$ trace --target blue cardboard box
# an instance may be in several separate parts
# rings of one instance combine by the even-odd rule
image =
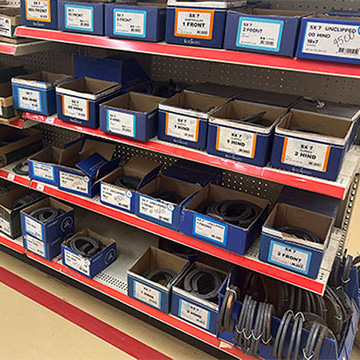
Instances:
[[[70,238],[61,244],[62,264],[91,279],[111,264],[116,260],[116,241],[96,233],[89,229],[85,229],[76,233]],[[102,249],[90,258],[84,257],[74,252],[70,247],[71,240],[78,236],[85,236],[94,238],[100,241],[102,245]]]
[[[270,159],[271,149],[275,127],[282,116],[284,116],[287,110],[286,108],[276,107],[263,104],[251,103],[237,100],[233,100],[227,104],[211,116],[209,120],[208,131],[207,152],[211,154],[259,166],[265,166]],[[257,114],[262,114],[260,120],[254,123],[241,120],[251,117]]]
[[[136,191],[143,186],[156,177],[163,166],[157,162],[152,160],[133,157],[123,166],[117,168],[100,180],[100,201],[105,204],[134,213],[135,211],[136,195]],[[124,176],[135,177],[139,179],[138,185],[134,188],[127,188],[124,186],[120,186],[116,185],[116,180]]]
[[[261,260],[314,279],[317,277],[324,253],[328,246],[334,222],[334,218],[298,207],[283,203],[277,203],[263,226],[261,236],[259,258]],[[317,243],[299,238],[281,231],[280,228],[288,226],[302,228],[306,227],[306,229],[316,234],[320,239],[322,243]]]
[[[180,220],[181,210],[201,188],[201,186],[189,183],[176,179],[160,175],[146,185],[139,189],[136,195],[135,212],[136,215],[147,220],[172,229],[178,232],[180,225]],[[178,198],[176,202],[168,199],[169,192],[175,193]],[[162,197],[167,200],[161,200]]]
[[[57,256],[61,254],[61,245],[64,240],[63,238],[59,238],[55,240],[51,243],[43,242],[32,236],[28,234],[22,234],[23,242],[23,247],[28,250],[48,260],[51,260]]]
[[[208,120],[211,114],[215,112],[217,108],[225,104],[227,100],[223,98],[194,92],[183,91],[179,94],[177,94],[163,102],[159,104],[158,126],[158,138],[162,140],[172,142],[194,148],[203,149],[206,147]]]
[[[133,5],[117,3],[105,5],[105,35],[110,37],[121,38],[154,42],[163,41],[165,36],[166,4],[146,2],[140,2]]]
[[[74,212],[73,208],[58,201],[48,197],[22,210],[21,211],[21,225],[23,234],[28,234],[43,242],[52,243],[60,238],[63,240],[74,232]],[[33,211],[45,207],[64,210],[58,216],[44,223],[35,218],[31,215]]]
[[[100,130],[109,133],[132,138],[142,141],[146,141],[153,137],[157,134],[158,124],[158,104],[164,101],[165,98],[138,93],[130,92],[112,99],[100,105]]]
[[[21,14],[21,19],[22,25],[32,27],[37,27],[49,29],[58,29],[58,17],[57,0],[20,0]]]
[[[261,231],[261,227],[265,220],[268,212],[269,202],[251,195],[234,190],[211,184],[209,184],[193,197],[191,201],[184,207],[181,214],[180,227],[180,231],[185,234],[211,244],[241,255],[243,255],[252,244]],[[200,209],[204,209],[206,205],[225,200],[244,200],[260,207],[261,211],[251,224],[245,229],[213,218],[207,215],[202,213]]]
[[[226,25],[224,44],[225,49],[235,50],[292,57],[296,49],[300,20],[302,16],[309,15],[310,12],[289,10],[265,9],[248,9],[236,11],[228,10]]]
[[[351,136],[354,124],[341,118],[331,116],[312,113],[298,110],[291,110],[288,114],[283,117],[276,127],[271,157],[271,166],[300,173],[330,180],[336,180],[340,171],[344,158],[345,154],[348,149]]]
[[[56,99],[55,90],[56,86],[69,81],[72,80],[72,76],[63,74],[57,74],[46,72],[40,72],[32,74],[23,75],[12,78],[12,90],[14,107],[18,109],[46,115],[50,115],[56,113]]]
[[[240,0],[231,2],[229,1],[188,1],[168,0],[167,5],[166,30],[165,42],[170,43],[197,46],[201,46],[217,48],[222,48],[227,14],[227,10],[239,7],[246,5],[246,1]]]
[[[86,78],[77,79],[56,87],[56,99],[58,118],[64,121],[75,123],[93,128],[99,128],[99,104],[108,100],[114,97],[120,93],[121,85],[118,83],[89,78],[85,77]]]
[[[189,261],[180,257],[154,247],[150,247],[131,267],[127,272],[127,285],[128,295],[167,314],[170,310],[171,296],[172,286],[189,265]],[[159,269],[166,269],[171,270],[176,274],[166,285],[152,280],[147,279],[144,275],[146,272]]]

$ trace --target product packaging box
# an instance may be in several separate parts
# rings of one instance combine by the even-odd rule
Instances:
[[[29,251],[38,255],[48,260],[51,260],[61,254],[61,245],[64,239],[60,238],[55,240],[51,243],[43,242],[32,236],[28,234],[22,234],[23,243],[23,247]]]
[[[17,109],[48,115],[56,113],[56,101],[55,90],[56,86],[67,82],[71,80],[73,76],[62,74],[57,74],[46,72],[39,72],[37,73],[19,76],[12,78],[12,87],[14,106]]]
[[[116,241],[101,235],[88,229],[83,230],[78,232],[64,242],[61,247],[62,261],[64,265],[91,279],[107,267],[116,260]],[[90,237],[96,239],[101,243],[99,251],[90,258],[80,255],[73,250],[70,245],[72,240],[79,236]]]
[[[158,129],[158,138],[165,141],[176,143],[194,148],[202,149],[206,148],[208,121],[209,117],[221,106],[225,104],[227,100],[223,98],[194,92],[183,91],[183,92],[174,96],[159,104]]]
[[[260,244],[259,259],[286,269],[315,279],[318,275],[324,252],[328,246],[334,222],[333,218],[284,203],[277,203],[267,219],[262,229]],[[291,235],[281,230],[289,227],[304,228],[317,236],[320,242],[305,240],[294,235]]]
[[[15,36],[15,30],[17,26],[21,25],[21,15],[20,8],[16,7],[10,7],[8,8],[1,8],[0,11],[0,37],[10,38],[14,38]]]
[[[85,77],[86,78],[77,79],[56,87],[56,95],[57,111],[59,119],[69,122],[75,123],[93,128],[99,128],[99,104],[114,97],[120,93],[121,87],[119,83],[101,80]]]
[[[245,253],[259,234],[268,212],[269,201],[245,193],[215,185],[209,184],[194,196],[190,202],[184,207],[181,214],[180,229],[182,233],[241,255]],[[227,200],[238,200],[248,202],[258,207],[258,213],[253,217],[253,221],[245,228],[223,221],[221,218],[217,219],[206,214],[206,210],[209,205]]]
[[[353,129],[354,124],[339,117],[318,114],[297,110],[292,110],[286,115],[285,115],[276,127],[271,157],[271,165],[274,167],[330,180],[336,180],[340,171]]]
[[[269,161],[275,126],[281,118],[286,112],[286,108],[276,107],[263,104],[251,103],[237,100],[233,100],[227,104],[209,118],[207,148],[207,152],[211,154],[259,166],[265,166]]]
[[[100,130],[109,133],[133,138],[142,141],[146,141],[153,137],[157,134],[158,126],[158,104],[166,100],[163,98],[134,92],[130,92],[119,96],[101,104],[100,107]]]
[[[1,195],[9,191],[17,188],[18,186],[16,184],[12,183],[7,180],[3,179],[0,179],[0,195]]]
[[[167,43],[171,43],[196,46],[201,46],[217,48],[222,48],[227,14],[227,10],[247,5],[245,1],[241,0],[233,1],[194,1],[168,0],[167,5],[166,30],[165,39]]]
[[[146,2],[140,2],[132,4],[111,3],[105,5],[105,35],[111,37],[147,41],[154,42],[163,41],[165,36],[166,8],[166,4]]]
[[[14,117],[15,113],[13,105],[12,88],[12,86],[10,82],[6,83],[0,84],[0,116],[1,118],[10,119]]]
[[[165,313],[169,313],[170,309],[170,305],[172,285],[186,269],[189,265],[189,261],[187,260],[151,246],[131,267],[127,272],[127,284],[128,296],[132,297],[149,305]],[[155,281],[156,275],[153,276],[153,280],[146,277],[151,271],[164,270],[171,270],[175,274],[168,283],[165,278],[163,279],[159,276],[159,282]]]
[[[203,83],[197,84],[187,88],[186,90],[189,91],[197,93],[201,93],[214,96],[230,99],[242,93],[245,89],[240,87],[223,85],[214,83],[207,82]]]
[[[146,185],[139,189],[137,195],[135,207],[135,214],[144,219],[175,230],[179,230],[181,210],[202,187],[198,185],[192,184],[176,179],[160,175]]]
[[[134,213],[135,211],[136,195],[136,191],[143,186],[156,177],[163,166],[157,162],[152,160],[133,157],[123,166],[117,168],[100,180],[100,201],[105,204]],[[132,186],[125,186],[129,183]]]
[[[21,21],[22,25],[32,27],[37,27],[49,29],[58,29],[58,15],[57,0],[20,0],[21,14]]]

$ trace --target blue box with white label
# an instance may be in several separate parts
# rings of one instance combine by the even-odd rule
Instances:
[[[58,29],[58,13],[57,0],[20,0],[21,16],[21,21],[22,25],[32,27],[36,27],[48,29]]]
[[[298,207],[283,203],[277,203],[267,219],[262,229],[260,244],[259,259],[263,261],[303,275],[315,279],[318,274],[324,253],[328,246],[334,222],[334,218]],[[315,241],[305,240],[294,235],[291,235],[286,232],[289,227],[299,229],[305,229],[313,234],[312,238],[317,240]]]
[[[56,100],[55,89],[58,85],[72,80],[72,76],[63,74],[57,74],[46,72],[39,72],[33,74],[23,75],[12,78],[12,91],[14,108],[19,109],[24,111],[28,111],[45,115],[50,115],[56,113]]]
[[[65,239],[74,232],[74,212],[73,208],[58,201],[52,198],[46,198],[26,208],[21,211],[21,225],[23,234],[28,234],[37,239],[43,242],[50,243],[50,244],[58,240],[59,238],[63,240]],[[35,210],[36,211],[45,208],[51,208],[54,210],[46,209],[42,212],[45,218],[52,216],[52,218],[45,222],[39,220],[36,216]]]
[[[136,195],[135,212],[136,215],[147,220],[174,230],[178,232],[180,225],[180,220],[181,210],[202,187],[198,185],[192,184],[176,179],[160,175],[146,185],[139,189]]]
[[[23,243],[23,247],[29,251],[42,257],[48,260],[51,260],[57,256],[61,254],[61,245],[65,239],[59,238],[50,243],[41,241],[34,237],[28,234],[22,234]]]
[[[154,247],[150,247],[134,264],[127,272],[127,284],[128,296],[132,297],[165,313],[169,313],[170,309],[171,292],[172,286],[189,265],[189,261],[187,260]],[[166,282],[166,278],[155,272],[162,269],[171,270],[175,274],[170,280]]]
[[[261,9],[247,9],[236,11],[228,10],[224,42],[224,48],[234,50],[258,53],[270,54],[293,57],[296,47],[300,22],[301,17],[309,15],[310,12],[289,10]]]
[[[255,103],[250,103],[237,100],[233,100],[227,104],[209,118],[208,132],[207,153],[259,166],[265,166],[269,160],[275,127],[281,118],[286,113],[287,109],[278,107]],[[254,116],[253,120],[249,119]]]
[[[140,2],[133,5],[129,4],[124,4],[118,3],[105,5],[105,35],[111,37],[156,42],[164,40],[165,34],[166,4]]]
[[[349,147],[349,143],[353,130],[354,123],[339,117],[319,114],[298,110],[292,110],[285,115],[275,128],[274,140],[270,162],[273,167],[335,181],[338,176],[342,166],[345,154]]]
[[[241,255],[245,253],[259,234],[268,212],[269,203],[267,200],[234,190],[211,184],[209,184],[193,197],[191,201],[184,207],[181,214],[180,227],[180,231],[185,234],[211,244]],[[204,213],[208,205],[227,200],[237,200],[249,202],[258,207],[259,211],[249,226],[245,228],[228,223],[210,216]]]
[[[112,99],[104,103],[100,104],[100,129],[104,132],[136,139],[136,140],[145,141],[149,140],[157,134],[158,124],[158,104],[164,101],[165,98],[133,92],[129,92]]]
[[[76,233],[71,237],[62,243],[61,247],[62,263],[66,266],[85,276],[86,277],[91,279],[115,261],[117,256],[116,241],[101,235],[89,229],[85,229]],[[89,237],[97,240],[100,244],[98,251],[91,257],[85,257],[75,252],[70,245],[71,241],[79,236],[80,237]]]

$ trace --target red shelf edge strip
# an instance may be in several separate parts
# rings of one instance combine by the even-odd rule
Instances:
[[[0,235],[0,244],[1,244],[21,254],[25,254],[26,250],[25,248],[18,244],[14,242],[7,239]]]

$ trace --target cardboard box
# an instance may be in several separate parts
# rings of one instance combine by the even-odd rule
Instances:
[[[127,272],[128,296],[132,297],[165,313],[169,313],[170,309],[170,304],[172,284],[174,284],[179,277],[186,269],[189,264],[188,260],[182,258],[153,247],[150,247],[131,267]],[[157,269],[166,269],[174,271],[176,275],[174,277],[168,284],[164,285],[148,279],[143,276],[144,272]]]
[[[12,78],[12,84],[14,107],[21,110],[34,112],[46,115],[50,115],[56,113],[56,106],[55,87],[72,79],[72,76],[63,74],[57,74],[46,72],[39,72],[32,74],[19,76]]]
[[[12,87],[10,82],[0,84],[0,117],[7,119],[12,119],[15,115],[14,107],[13,106]]]
[[[49,29],[58,29],[58,17],[57,0],[20,0],[21,14],[21,22],[23,26],[37,27]]]
[[[201,186],[192,184],[165,176],[160,175],[146,185],[139,189],[136,197],[135,214],[144,219],[175,230],[179,230],[181,210],[201,188]],[[181,202],[178,204],[161,200],[156,196],[165,192],[174,192],[182,198]]]
[[[211,116],[209,120],[208,129],[207,152],[211,154],[259,166],[265,166],[268,162],[270,158],[271,149],[275,127],[278,122],[286,112],[286,108],[277,107],[266,105],[233,100],[227,104]],[[243,119],[263,112],[265,112],[260,121],[255,124],[248,122],[241,121]]]
[[[32,205],[27,207],[21,211],[21,225],[23,234],[28,234],[43,242],[49,243],[53,243],[59,239],[63,240],[74,232],[74,212],[73,208],[53,198],[48,197]],[[44,207],[50,207],[63,210],[63,213],[55,218],[44,223],[36,219],[30,215],[34,210],[39,209]]]
[[[21,15],[20,8],[14,7],[10,7],[8,8],[4,8],[0,9],[0,36],[11,38],[15,37],[15,30],[17,26],[21,25]]]
[[[203,149],[206,147],[207,130],[208,126],[208,120],[211,114],[215,112],[219,107],[226,103],[227,99],[204,94],[185,91],[174,96],[159,104],[159,119],[158,138],[162,140],[180,144],[194,148]]]
[[[100,130],[109,133],[133,138],[142,141],[146,141],[153,137],[157,134],[158,124],[158,104],[166,100],[163,98],[134,92],[130,92],[112,99],[100,105]]]
[[[105,35],[110,37],[121,38],[154,42],[163,41],[165,36],[166,4],[146,2],[138,2],[140,3],[128,4],[115,3],[113,4],[105,4]]]
[[[353,129],[353,123],[334,116],[323,115],[297,110],[292,110],[286,115],[285,115],[276,127],[271,157],[271,165],[274,167],[330,180],[336,180],[340,171]],[[299,131],[295,129],[304,129],[307,131]],[[315,131],[318,133],[310,133]]]
[[[165,39],[166,43],[171,43],[196,46],[201,46],[217,48],[222,48],[224,35],[227,11],[230,9],[240,7],[246,5],[246,1],[241,0],[233,1],[192,1],[168,0],[167,5],[166,30]]]
[[[132,213],[135,212],[136,195],[136,191],[140,188],[145,185],[156,177],[161,169],[162,165],[152,160],[133,157],[123,166],[117,168],[100,180],[100,201],[105,204],[124,210],[128,211]],[[140,178],[140,181],[136,189],[130,189],[118,186],[114,183],[116,179],[123,176],[134,176]]]
[[[74,80],[62,85],[56,87],[56,93],[57,111],[59,119],[64,121],[76,123],[93,128],[99,128],[99,104],[112,98],[119,94],[121,87],[120,83],[99,80],[86,77],[80,79]]]
[[[1,195],[9,191],[17,188],[18,186],[16,184],[12,183],[7,180],[3,179],[0,179],[0,195]]]
[[[89,278],[92,278],[116,260],[116,241],[101,235],[88,229],[83,230],[78,232],[73,236],[64,242],[61,247],[62,261],[63,265],[68,267]],[[77,254],[70,248],[70,241],[77,236],[87,236],[95,238],[99,240],[103,246],[103,248],[91,258],[87,258]]]
[[[243,92],[246,89],[240,87],[223,85],[214,83],[206,82],[194,85],[188,88],[187,87],[187,91],[191,91],[197,93],[201,93],[219,97],[227,98],[228,99],[232,98]]]
[[[241,255],[245,253],[259,234],[267,215],[269,205],[269,201],[245,193],[215,185],[209,184],[193,197],[191,201],[184,207],[181,214],[180,229],[182,233]],[[258,206],[262,210],[249,227],[245,229],[213,218],[197,211],[200,207],[224,200],[244,200],[252,203]]]
[[[28,234],[22,234],[23,243],[23,247],[29,251],[34,253],[48,260],[51,260],[61,254],[61,245],[64,239],[60,238],[55,240],[51,243],[43,242],[32,236]]]

